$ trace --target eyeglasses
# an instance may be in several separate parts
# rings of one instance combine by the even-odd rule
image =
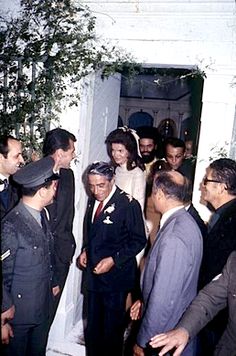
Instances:
[[[208,182],[221,183],[223,182],[217,180],[211,179],[206,178],[208,177],[204,177],[202,181],[204,186],[206,186]]]

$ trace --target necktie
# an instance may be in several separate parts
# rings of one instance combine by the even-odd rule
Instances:
[[[1,190],[0,195],[0,199],[2,202],[2,203],[6,210],[7,209],[9,205],[9,197],[8,184],[9,186],[7,179],[3,179],[5,180],[0,180],[0,185],[4,185],[3,190]]]
[[[100,202],[98,206],[94,216],[94,220],[96,220],[99,215],[101,211],[103,206],[103,202]]]
[[[42,228],[45,234],[47,233],[47,224],[45,220],[46,220],[45,212],[44,209],[43,209],[40,214],[41,216],[41,222]]]
[[[4,185],[3,191],[4,190],[8,188],[8,180],[7,179],[1,180],[0,178],[0,185]]]

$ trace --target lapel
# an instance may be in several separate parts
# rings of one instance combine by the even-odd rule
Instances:
[[[95,199],[92,199],[88,204],[88,216],[87,214],[88,222],[89,224],[96,225],[102,221],[103,221],[107,214],[109,215],[109,213],[104,211],[109,207],[113,205],[111,204],[115,204],[119,195],[120,195],[121,191],[119,188],[116,188],[116,190],[109,200],[108,201],[103,208],[101,212],[94,222],[92,222],[92,215],[95,202]]]
[[[4,204],[3,203],[1,198],[0,197],[0,202],[1,218],[3,218],[6,214],[8,212],[16,205],[19,199],[18,196],[19,195],[15,187],[12,186],[10,181],[8,188],[7,187],[8,193],[7,192],[8,196],[7,197],[8,203],[6,208]]]
[[[227,221],[230,219],[235,219],[236,213],[236,199],[235,199],[228,203],[227,208],[224,209],[219,215],[218,219],[209,231],[208,234],[208,238],[209,240],[214,239],[214,241],[221,239],[221,233],[219,232],[227,233],[228,228],[226,228]],[[216,234],[214,233],[217,232]]]
[[[88,225],[91,225],[92,223],[92,215],[95,202],[95,199],[89,199],[87,209],[86,215],[87,217],[87,221]]]

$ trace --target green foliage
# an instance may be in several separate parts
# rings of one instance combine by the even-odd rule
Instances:
[[[17,136],[29,137],[29,142],[35,145],[35,136],[41,137],[48,128],[51,120],[56,120],[64,105],[78,105],[79,97],[79,81],[85,76],[95,70],[102,70],[104,78],[115,72],[130,68],[130,73],[134,72],[131,56],[120,49],[98,41],[95,34],[95,19],[87,8],[83,7],[72,0],[22,0],[20,11],[17,16],[8,20],[6,14],[1,18],[0,39],[0,71],[2,80],[0,84],[1,114],[0,133],[9,133],[14,130]],[[35,127],[37,131],[35,135]]]
[[[224,143],[224,146],[220,146],[217,144],[210,149],[210,153],[209,160],[211,162],[217,159],[222,158],[228,158],[229,156],[228,150],[229,144],[226,140]]]

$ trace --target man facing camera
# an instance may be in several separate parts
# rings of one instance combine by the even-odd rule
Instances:
[[[193,185],[194,180],[195,168],[196,162],[190,158],[186,158],[186,149],[185,142],[178,138],[174,137],[168,137],[165,142],[165,156],[166,160],[169,164],[173,170],[175,170],[179,172],[188,178]]]
[[[12,136],[2,135],[4,136],[0,136],[0,216],[1,220],[19,201],[19,193],[17,188],[11,178],[12,175],[17,172],[24,163],[24,160],[22,154],[22,146],[21,142]]]
[[[85,340],[88,356],[122,356],[123,336],[125,326],[126,302],[128,293],[134,288],[137,275],[136,255],[144,248],[146,241],[145,230],[141,208],[139,202],[114,185],[114,169],[110,164],[103,162],[95,162],[87,169],[87,178],[89,190],[92,194],[92,198],[88,203],[88,207],[85,219],[87,233],[79,260],[80,266],[85,269],[88,300],[87,327],[85,331]]]
[[[3,287],[2,316],[5,311],[14,309],[12,314],[3,320],[2,331],[4,338],[3,342],[10,343],[4,347],[4,355],[11,356],[40,356],[45,354],[49,325],[49,308],[53,298],[59,291],[58,285],[54,279],[53,254],[53,237],[50,232],[44,211],[44,207],[51,203],[55,195],[58,176],[53,173],[54,160],[48,157],[29,164],[16,173],[12,178],[22,186],[22,199],[16,207],[12,209],[2,221],[2,254],[1,252]]]

